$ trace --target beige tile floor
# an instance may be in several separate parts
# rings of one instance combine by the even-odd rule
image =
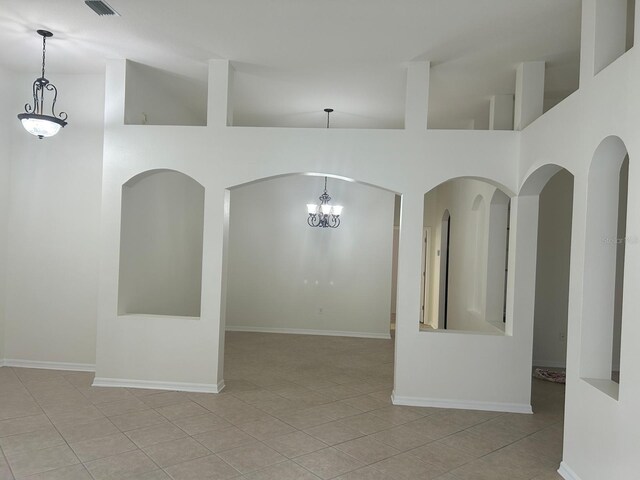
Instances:
[[[555,471],[561,458],[563,386],[535,380],[533,388],[535,415],[502,414],[487,412],[391,406],[390,399],[392,380],[393,345],[391,341],[334,337],[241,333],[228,333],[226,343],[225,392],[219,395],[91,387],[92,374],[0,367],[0,480],[26,479],[51,480],[109,479],[174,480],[245,479],[262,480],[314,479],[371,480],[399,479],[480,480],[558,479]]]

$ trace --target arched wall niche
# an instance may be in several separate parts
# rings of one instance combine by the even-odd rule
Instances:
[[[588,175],[587,208],[583,286],[582,325],[580,372],[581,378],[613,398],[618,399],[619,391],[618,376],[621,369],[619,362],[623,326],[622,311],[623,302],[626,234],[629,157],[625,143],[619,136],[608,136],[595,149]],[[618,374],[613,373],[617,368]]]
[[[276,175],[228,187],[226,195],[224,261],[226,268],[222,288],[225,305],[221,320],[223,330],[358,336],[380,338],[390,338],[393,258],[393,234],[397,192],[337,175],[313,172]],[[319,203],[318,198],[324,189],[324,177],[327,177],[327,189],[332,205],[342,205],[344,209],[339,228],[312,228],[307,223],[307,203]],[[376,212],[376,221],[371,220],[371,211]]]
[[[157,315],[179,317],[200,317],[202,277],[202,265],[205,188],[191,177],[179,171],[167,169],[154,169],[137,174],[122,185],[119,272],[118,293],[118,315]]]
[[[428,290],[425,294],[427,315],[424,329],[428,331],[432,329],[469,332],[504,334],[503,309],[505,294],[504,276],[506,257],[505,245],[507,234],[507,204],[512,193],[497,182],[479,177],[457,177],[441,183],[424,195],[423,229],[431,232],[431,238],[425,242],[425,256],[428,260],[429,270],[426,274]],[[506,198],[502,209],[490,203],[495,198]],[[451,215],[443,222],[443,211]],[[494,251],[496,242],[501,250],[499,254]],[[496,192],[500,193],[501,197],[496,197]]]

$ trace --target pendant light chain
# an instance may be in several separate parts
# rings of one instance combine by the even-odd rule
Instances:
[[[42,59],[42,78],[45,78],[45,64],[46,44],[46,36],[43,35],[43,40]]]

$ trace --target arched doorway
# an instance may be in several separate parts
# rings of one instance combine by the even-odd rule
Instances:
[[[229,223],[226,256],[227,265],[225,326],[226,330],[224,376],[228,391],[290,424],[301,425],[306,421],[304,411],[312,407],[324,407],[340,400],[348,403],[354,398],[372,394],[389,399],[393,380],[393,342],[390,338],[390,317],[392,300],[393,240],[396,194],[387,190],[327,175],[327,192],[333,204],[344,205],[338,228],[315,228],[308,224],[307,204],[318,203],[318,196],[323,193],[325,175],[293,175],[269,178],[229,188]],[[376,220],[371,222],[371,212],[376,212]]]

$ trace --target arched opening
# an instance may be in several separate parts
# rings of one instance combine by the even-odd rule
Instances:
[[[421,329],[433,329],[483,332],[504,334],[505,271],[509,196],[493,184],[478,178],[456,178],[443,183],[425,194],[423,228],[431,238],[425,237],[424,249],[425,269],[423,285],[424,299],[424,324]]]
[[[623,304],[626,233],[627,203],[629,160],[625,144],[619,137],[611,136],[603,140],[596,150],[589,170],[585,246],[583,306],[580,371],[580,377],[613,398],[618,399],[623,321],[622,314]]]
[[[371,394],[382,392],[389,397],[393,379],[393,341],[390,335],[393,292],[394,225],[399,219],[395,209],[397,196],[394,192],[356,182],[328,176],[326,189],[333,205],[338,204],[344,207],[338,228],[322,228],[309,226],[307,204],[316,203],[324,188],[325,175],[293,175],[269,178],[229,188],[229,220],[226,264],[224,377],[229,391],[252,390],[251,399],[291,425],[304,424],[303,412],[312,407],[355,398],[366,394],[353,385],[368,379]]]
[[[571,245],[573,209],[573,191],[574,177],[569,171],[557,165],[547,164],[535,170],[526,178],[514,203],[516,228],[514,236],[516,248],[515,256],[517,263],[515,279],[521,292],[514,304],[522,320],[518,326],[530,325],[534,328],[531,349],[532,369],[524,372],[531,380],[531,404],[535,420],[548,428],[548,442],[561,451],[563,438],[562,424],[565,398],[565,378]]]
[[[201,293],[204,208],[204,187],[187,175],[173,170],[152,170],[138,175],[126,182],[122,188],[118,308],[118,315],[130,315],[134,314],[200,317]]]

